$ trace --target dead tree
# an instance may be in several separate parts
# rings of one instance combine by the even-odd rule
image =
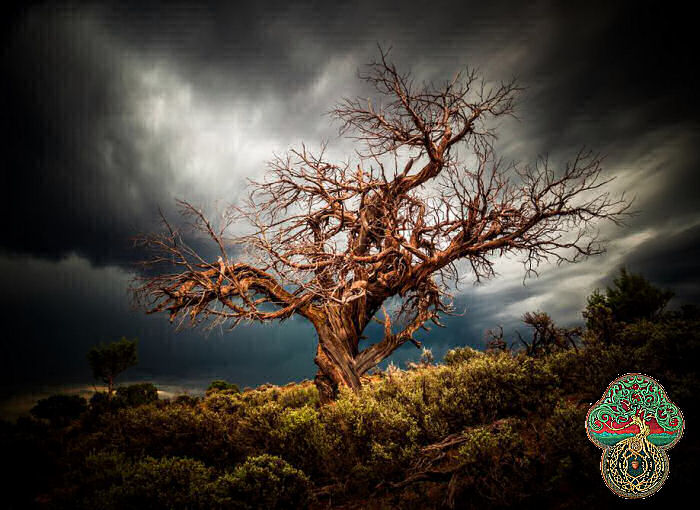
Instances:
[[[605,188],[611,179],[602,177],[600,157],[584,150],[557,172],[545,158],[530,166],[504,165],[493,155],[492,144],[495,134],[488,124],[495,118],[513,115],[514,98],[519,89],[513,81],[489,87],[473,72],[461,73],[448,83],[417,85],[408,74],[400,73],[383,52],[361,77],[373,87],[383,102],[347,98],[330,112],[341,124],[340,132],[358,142],[357,158],[338,164],[327,159],[323,148],[315,154],[305,146],[271,160],[267,177],[252,184],[247,202],[231,207],[221,228],[210,223],[201,211],[187,202],[179,202],[191,224],[211,238],[219,254],[217,260],[208,260],[188,244],[184,235],[164,220],[164,233],[144,236],[138,240],[155,254],[149,263],[166,264],[175,272],[159,273],[151,270],[134,283],[135,298],[151,312],[169,312],[171,320],[189,318],[192,324],[210,324],[277,321],[296,315],[310,321],[318,334],[316,382],[324,403],[334,398],[340,386],[359,389],[362,376],[406,342],[421,346],[413,334],[454,310],[449,288],[467,275],[477,281],[494,276],[494,262],[499,255],[521,254],[526,274],[535,273],[539,264],[547,260],[574,261],[604,251],[595,226],[599,219],[620,223],[629,205],[623,197],[613,198]],[[383,325],[383,337],[365,343],[363,333],[372,319]],[[250,231],[227,238],[227,227],[246,220]],[[386,311],[389,299],[396,306],[393,314]],[[236,246],[235,258],[228,253]]]
[[[576,327],[570,328],[558,327],[547,313],[541,312],[526,312],[521,320],[532,329],[532,337],[529,342],[517,331],[516,333],[521,344],[523,345],[525,354],[529,356],[535,357],[552,354],[554,352],[566,350],[572,348],[578,352],[578,348],[576,342],[582,335],[582,328]]]

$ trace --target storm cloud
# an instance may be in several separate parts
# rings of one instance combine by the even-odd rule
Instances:
[[[501,323],[511,333],[524,311],[545,310],[564,325],[578,323],[587,294],[608,283],[622,265],[677,293],[673,304],[700,299],[699,133],[689,16],[659,11],[659,3],[529,2],[516,6],[499,2],[398,3],[378,2],[155,3],[36,3],[14,8],[5,20],[2,55],[3,163],[0,252],[0,298],[5,328],[2,380],[7,389],[46,381],[89,381],[84,354],[91,344],[124,336],[140,338],[141,363],[131,376],[161,380],[224,378],[246,385],[313,378],[314,330],[299,320],[271,326],[245,326],[232,331],[175,333],[164,317],[146,316],[130,307],[126,290],[144,254],[132,247],[131,236],[158,228],[158,207],[174,219],[176,198],[189,200],[213,212],[244,197],[247,178],[262,176],[271,157],[303,142],[314,148],[327,140],[330,155],[340,160],[353,155],[353,143],[338,136],[338,128],[325,113],[341,98],[368,95],[357,71],[378,55],[377,44],[389,49],[398,68],[412,70],[417,80],[445,80],[468,65],[493,82],[516,77],[524,89],[518,99],[517,118],[501,122],[496,148],[504,159],[531,162],[544,153],[560,164],[585,145],[605,155],[606,175],[615,176],[611,190],[634,197],[634,214],[623,228],[602,224],[602,236],[608,240],[608,253],[575,265],[543,266],[538,277],[523,281],[523,268],[516,259],[498,261],[496,279],[476,287],[467,283],[456,292],[464,315],[447,319],[448,327],[423,338],[439,357],[452,345],[482,345],[485,330]],[[415,348],[403,347],[393,358],[397,363],[418,357]]]

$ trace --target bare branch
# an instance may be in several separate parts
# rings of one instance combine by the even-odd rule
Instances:
[[[219,257],[214,261],[187,243],[193,241],[163,219],[164,233],[146,236],[136,240],[154,255],[147,265],[167,265],[175,273],[149,273],[138,280],[133,293],[150,312],[168,312],[172,320],[236,325],[243,321],[269,321],[299,315],[313,322],[319,336],[319,389],[359,383],[359,377],[407,341],[420,345],[413,335],[430,322],[439,324],[439,316],[453,312],[449,289],[468,276],[476,282],[493,277],[497,256],[520,255],[526,275],[534,275],[546,261],[575,262],[605,250],[598,231],[601,220],[621,225],[631,206],[624,196],[613,197],[608,190],[611,179],[603,175],[601,156],[582,149],[564,168],[556,169],[543,157],[532,166],[505,165],[492,153],[493,119],[513,114],[514,98],[519,89],[513,81],[490,87],[470,69],[441,84],[416,84],[410,74],[399,72],[381,49],[380,56],[361,77],[383,98],[383,103],[347,98],[329,113],[341,122],[340,132],[360,142],[360,159],[339,163],[328,160],[325,144],[314,152],[305,145],[273,158],[263,179],[251,182],[247,200],[228,209],[221,226],[211,223],[201,210],[184,201],[177,202],[192,231],[212,242]],[[395,334],[388,314],[384,312],[384,338],[364,349],[358,348],[363,331],[386,301],[395,296],[402,303],[394,325],[403,324]],[[247,233],[227,238],[227,228],[247,224]],[[472,158],[459,161],[456,148],[465,148]],[[235,246],[235,258],[227,253]]]

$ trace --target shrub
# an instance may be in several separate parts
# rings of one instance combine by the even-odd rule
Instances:
[[[208,464],[217,467],[230,466],[244,458],[241,444],[237,437],[237,422],[226,415],[219,414],[202,407],[192,407],[185,405],[169,404],[159,408],[153,405],[122,409],[111,415],[105,417],[97,431],[83,438],[86,448],[104,449],[117,448],[130,457],[146,455],[156,457],[187,457],[204,461]]]
[[[500,506],[513,505],[528,492],[527,487],[531,480],[532,472],[529,468],[531,460],[526,451],[525,443],[517,427],[521,424],[514,420],[503,420],[487,426],[482,426],[470,430],[463,445],[458,448],[457,455],[458,466],[454,475],[454,497],[461,499],[460,494],[468,494],[472,502],[486,504],[490,506]]]
[[[124,453],[114,450],[88,453],[65,475],[69,485],[73,490],[55,492],[52,496],[52,508],[64,508],[74,510],[81,509],[105,508],[102,501],[104,492],[116,485],[122,484],[123,478],[123,473],[130,468],[130,463]]]
[[[47,398],[39,400],[31,410],[31,414],[37,418],[47,420],[54,426],[64,426],[77,418],[87,410],[87,402],[85,398],[75,395],[54,395]]]
[[[245,406],[242,394],[217,391],[207,393],[202,402],[203,406],[207,409],[215,412],[230,415],[235,414],[239,414]]]
[[[322,419],[326,426],[329,452],[328,470],[338,476],[343,477],[363,466],[367,467],[370,475],[365,477],[367,482],[366,490],[383,479],[394,477],[413,456],[418,446],[418,439],[421,433],[417,420],[400,400],[382,395],[377,391],[377,386],[385,389],[394,383],[383,381],[378,385],[365,388],[358,395],[345,389],[335,405],[324,407],[321,411]]]
[[[550,415],[546,417],[545,422],[537,427],[538,438],[536,447],[541,457],[547,461],[543,462],[541,480],[543,492],[554,494],[559,493],[559,497],[564,498],[566,493],[574,490],[573,484],[582,484],[594,486],[599,480],[600,451],[592,446],[586,435],[582,433],[582,424],[585,420],[588,409],[588,405],[579,405],[565,400],[561,400]]]
[[[99,508],[108,509],[154,509],[158,508],[179,509],[207,509],[219,506],[218,487],[215,481],[215,472],[198,461],[185,458],[167,458],[157,459],[148,457],[132,464],[127,463],[120,466],[120,480],[106,489],[97,492],[95,499],[99,502]]]
[[[307,406],[316,408],[320,407],[320,403],[318,390],[314,384],[310,381],[306,381],[298,384],[290,384],[282,388],[278,398],[279,403],[286,408],[301,408]]]
[[[179,405],[193,407],[197,406],[200,402],[200,398],[194,396],[188,395],[177,395],[173,400],[173,404]]]
[[[231,392],[236,393],[240,393],[240,389],[236,384],[232,383],[222,380],[213,380],[209,385],[206,391],[207,395],[214,392],[223,391]]]
[[[121,406],[118,400],[111,398],[107,392],[100,392],[98,391],[93,394],[89,401],[90,417],[92,420],[96,420],[103,414],[117,411]]]
[[[653,321],[661,317],[666,306],[674,294],[670,291],[657,288],[641,275],[628,273],[626,269],[622,268],[619,275],[613,280],[613,285],[606,288],[605,293],[596,290],[587,298],[587,305],[583,313],[587,328],[591,334],[607,343],[615,341],[618,337],[620,327],[641,320]]]
[[[249,458],[242,464],[236,467],[232,473],[224,475],[218,482],[222,503],[230,508],[236,508],[249,510],[265,508],[269,510],[297,508],[306,508],[312,500],[311,483],[305,474],[282,459],[272,455],[265,454]]]
[[[311,476],[323,476],[327,468],[327,462],[333,448],[333,440],[329,435],[325,425],[321,420],[319,411],[315,408],[310,406],[306,406],[299,408],[284,408],[279,416],[277,428],[271,431],[270,437],[274,443],[270,445],[270,453],[276,453]]]
[[[477,350],[470,347],[467,346],[463,347],[457,347],[450,350],[446,353],[444,359],[444,363],[448,365],[454,365],[459,363],[463,363],[484,355],[483,352]]]
[[[152,383],[139,383],[117,388],[116,393],[117,402],[124,407],[135,407],[152,403],[158,400],[158,390]]]

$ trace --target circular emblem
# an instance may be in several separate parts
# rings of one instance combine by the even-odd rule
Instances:
[[[666,452],[680,440],[685,424],[681,411],[668,397],[662,386],[655,379],[643,374],[634,373],[623,375],[612,382],[603,395],[588,411],[585,426],[589,439],[603,450],[601,461],[601,473],[607,486],[619,496],[632,499],[648,497],[661,488],[669,473],[669,458]]]

